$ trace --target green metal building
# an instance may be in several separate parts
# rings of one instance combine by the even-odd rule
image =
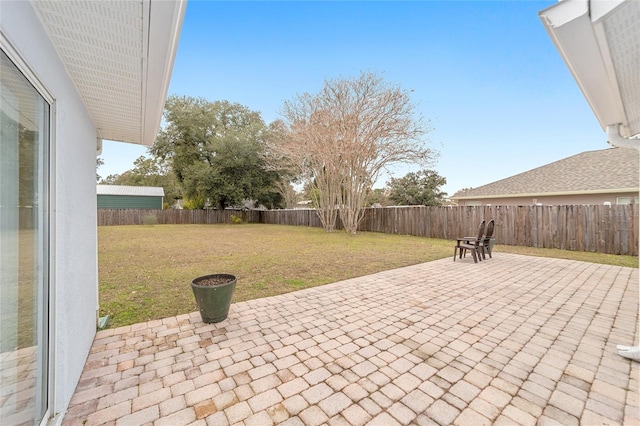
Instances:
[[[97,185],[97,209],[163,209],[164,188],[160,187],[128,186],[120,185]]]

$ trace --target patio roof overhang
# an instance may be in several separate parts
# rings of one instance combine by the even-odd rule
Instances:
[[[640,68],[640,1],[630,0],[561,0],[556,4],[540,12],[539,15],[547,31],[582,91],[603,129],[608,131],[611,138],[617,136],[627,139],[640,134],[640,79],[638,75]],[[638,141],[633,140],[632,144],[637,146]]]
[[[104,139],[147,145],[151,145],[154,141],[160,124],[186,6],[186,0],[164,1],[160,0],[96,1],[71,0],[67,1],[33,1],[32,4],[70,76],[98,132],[99,143]]]

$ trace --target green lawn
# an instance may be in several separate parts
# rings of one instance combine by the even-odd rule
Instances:
[[[192,278],[213,273],[232,273],[238,278],[234,302],[270,296],[382,271],[452,256],[454,243],[450,241],[408,236],[364,232],[354,236],[341,232],[327,233],[317,228],[256,224],[235,225],[187,225],[111,226],[98,228],[99,248],[100,316],[111,315],[110,328],[197,311],[190,285]],[[494,251],[563,258],[634,267],[639,267],[637,257],[506,246],[496,246]]]

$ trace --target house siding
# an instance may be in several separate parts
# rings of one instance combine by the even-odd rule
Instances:
[[[147,196],[114,195],[105,195],[99,194],[97,197],[97,209],[163,209],[163,197]]]
[[[30,2],[11,1],[0,3],[0,31],[53,98],[53,119],[51,123],[52,134],[50,147],[51,165],[51,205],[50,228],[50,263],[51,323],[50,336],[53,399],[50,406],[50,414],[64,413],[76,387],[96,332],[97,288],[97,250],[95,165],[97,132],[74,86],[38,18]]]
[[[523,206],[539,204],[544,205],[602,205],[608,203],[612,205],[618,204],[617,200],[621,197],[638,197],[639,192],[623,192],[619,193],[595,194],[585,194],[565,195],[549,196],[541,195],[521,197],[495,198],[479,198],[457,199],[458,206],[487,205]]]

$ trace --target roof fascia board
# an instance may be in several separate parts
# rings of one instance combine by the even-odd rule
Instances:
[[[589,14],[589,7],[588,0],[575,0],[571,1],[567,0],[560,0],[555,4],[539,12],[539,16],[545,26],[560,27],[576,19],[577,17]]]
[[[505,198],[535,197],[551,196],[580,195],[601,194],[635,192],[639,192],[640,188],[636,187],[637,188],[626,188],[612,189],[592,190],[570,191],[544,192],[530,193],[504,194],[487,195],[469,196],[452,196],[451,199],[461,200],[482,199]]]
[[[155,0],[144,0],[144,38],[145,44],[143,56],[143,108],[142,115],[143,119],[142,128],[141,144],[149,146],[154,142],[160,125],[178,44],[187,4],[186,0],[169,1]],[[147,90],[147,87],[160,88],[159,90]]]
[[[608,67],[604,57],[608,55],[607,43],[602,29],[595,30],[590,14],[590,3],[585,0],[564,0],[540,12],[539,16],[546,30],[577,83],[604,131],[608,125],[623,123],[623,134],[628,132],[626,117],[615,79],[615,74],[609,59]],[[615,0],[609,6],[601,5],[597,14],[602,18],[622,2]],[[608,2],[592,2],[592,4]],[[610,84],[602,84],[603,80]]]
[[[149,68],[148,59],[149,55],[150,25],[150,0],[143,0],[142,5],[142,45],[141,72],[142,78],[140,83],[142,100],[141,105],[141,113],[140,132],[139,134],[140,140],[136,143],[145,145],[145,134],[147,126],[147,115],[149,99],[148,98],[149,88],[148,73]]]

